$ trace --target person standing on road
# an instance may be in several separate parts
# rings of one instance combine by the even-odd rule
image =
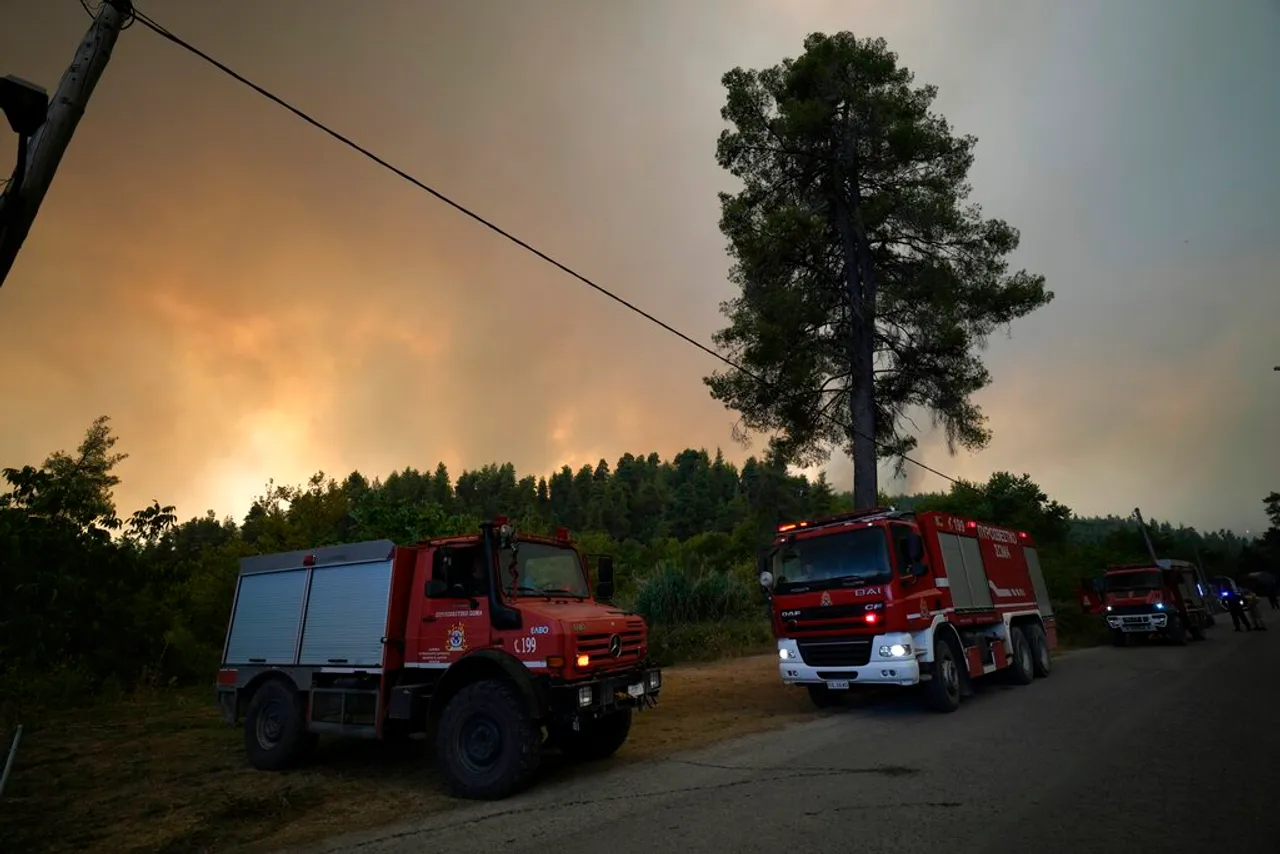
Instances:
[[[1280,598],[1278,598],[1277,593],[1273,588],[1268,594],[1269,603],[1272,610],[1280,610]]]
[[[1251,591],[1245,591],[1243,595],[1244,600],[1243,604],[1245,611],[1252,623],[1252,628],[1258,630],[1265,630],[1265,626],[1261,618],[1259,611],[1259,597]]]
[[[1235,631],[1240,632],[1242,623],[1246,631],[1254,630],[1246,613],[1244,601],[1240,593],[1234,590],[1224,590],[1225,595],[1223,600],[1231,615]]]

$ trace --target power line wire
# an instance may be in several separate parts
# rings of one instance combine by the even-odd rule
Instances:
[[[777,387],[759,375],[677,329],[671,325],[604,287],[396,166],[290,103],[247,78],[165,28],[135,7],[131,16],[159,36],[194,55],[339,142],[451,207],[460,213],[527,251],[594,290],[755,381],[767,389],[777,392]],[[879,448],[888,450],[888,445],[864,434],[825,412],[819,414],[847,432],[872,441]],[[894,455],[953,484],[959,480],[904,454]]]

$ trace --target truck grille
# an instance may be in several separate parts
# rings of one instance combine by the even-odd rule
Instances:
[[[781,609],[778,613],[788,633],[809,632],[809,633],[836,632],[856,626],[860,627],[865,625],[865,617],[868,612],[883,609],[882,602],[809,608],[791,609]]]
[[[628,626],[615,632],[588,633],[576,636],[576,654],[585,654],[590,657],[592,665],[608,666],[611,662],[630,663],[637,661],[641,656],[641,648],[644,638],[644,629],[638,626]],[[620,643],[620,654],[615,657],[611,651],[611,640],[616,633]]]
[[[819,667],[861,666],[868,663],[871,655],[871,641],[867,639],[826,641],[801,641],[797,643],[800,655],[806,665]]]

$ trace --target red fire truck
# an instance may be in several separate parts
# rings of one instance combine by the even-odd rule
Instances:
[[[661,688],[661,672],[648,664],[646,625],[641,618],[610,605],[613,583],[612,559],[599,557],[594,599],[586,561],[561,528],[553,539],[519,535],[502,519],[482,525],[479,535],[443,538],[404,547],[380,540],[242,559],[216,690],[224,717],[231,726],[243,717],[245,746],[251,765],[269,771],[292,764],[324,734],[372,739],[435,732],[436,754],[455,795],[489,799],[503,798],[527,784],[538,765],[545,736],[574,758],[604,758],[619,750],[630,732],[632,710],[655,704]]]
[[[780,525],[771,548],[760,557],[761,583],[765,587],[778,646],[780,676],[785,684],[806,686],[816,705],[828,706],[853,685],[923,685],[929,705],[941,712],[955,711],[977,677],[1006,670],[1015,682],[1024,685],[1051,672],[1051,651],[1057,643],[1053,613],[1034,542],[1028,534],[939,512],[917,514],[878,509]]]
[[[1114,646],[1125,646],[1132,637],[1161,637],[1176,645],[1186,645],[1188,636],[1193,640],[1205,640],[1205,630],[1215,623],[1211,608],[1212,592],[1207,590],[1208,581],[1195,564],[1180,560],[1160,559],[1154,564],[1147,562],[1109,566],[1102,577],[1081,582],[1081,603],[1087,613],[1104,615]]]

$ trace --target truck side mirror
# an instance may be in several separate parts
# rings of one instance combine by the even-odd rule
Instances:
[[[595,598],[602,602],[610,602],[614,594],[614,569],[612,557],[608,555],[601,555],[597,561],[597,576]]]
[[[916,562],[911,565],[910,573],[913,578],[921,578],[929,574],[929,569],[927,565],[922,562]]]

